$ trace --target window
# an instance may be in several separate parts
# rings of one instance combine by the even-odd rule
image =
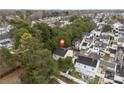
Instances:
[[[83,67],[86,68],[86,66]]]

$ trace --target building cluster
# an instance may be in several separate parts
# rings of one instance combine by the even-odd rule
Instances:
[[[107,24],[105,23],[107,22],[96,20],[100,18],[98,17],[97,16],[94,20],[97,25],[95,29],[90,32],[85,34],[82,38],[74,38],[72,41],[72,49],[67,49],[61,48],[55,49],[53,53],[53,57],[56,59],[70,57],[72,57],[73,61],[74,62],[76,71],[81,73],[82,77],[86,76],[88,80],[93,80],[97,75],[100,79],[100,82],[98,83],[107,83],[114,84],[114,83],[118,84],[123,84],[124,82],[124,25],[119,22],[117,22],[111,25],[112,29],[112,31],[104,32],[102,31],[102,27]],[[87,81],[86,79],[85,81]]]
[[[10,38],[10,31],[13,27],[10,25],[4,25],[6,26],[1,26],[0,29],[0,47],[4,47],[11,48],[12,46],[12,40]]]

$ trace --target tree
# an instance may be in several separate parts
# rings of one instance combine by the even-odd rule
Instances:
[[[51,52],[47,49],[42,49],[42,44],[35,38],[29,33],[24,33],[21,37],[20,41],[20,45],[18,49],[18,53],[20,53],[21,63],[22,61],[22,67],[23,71],[21,77],[21,82],[24,83],[32,83],[30,84],[39,83],[50,83],[53,78],[57,73],[57,63],[52,57],[52,56]]]
[[[30,32],[28,30],[24,28],[19,28],[21,29],[14,29],[10,32],[10,36],[12,39],[13,40],[15,49],[17,49],[19,47],[20,43],[21,36],[25,33]]]
[[[51,50],[55,49],[56,48],[60,47],[59,42],[59,40],[63,38],[65,41],[65,46],[63,47],[67,47],[66,48],[71,46],[71,42],[72,38],[77,37],[82,37],[85,32],[88,32],[93,30],[95,26],[95,24],[91,19],[86,17],[87,18],[74,19],[76,20],[71,23],[73,24],[67,25],[64,27],[63,28],[57,27],[52,28],[52,36],[51,38],[46,41],[48,42],[43,42],[46,44],[44,44],[45,46],[43,47],[46,47]]]
[[[36,34],[34,36],[39,34],[41,36],[35,38],[40,38],[38,39],[43,41],[41,42],[45,42],[51,39],[52,37],[53,32],[52,34],[52,29],[49,25],[48,27],[48,24],[44,23],[36,23],[33,28],[35,28],[35,30],[36,30],[34,34]]]
[[[14,26],[14,27],[18,29],[23,28],[24,28],[28,29],[31,25],[31,21],[27,19],[23,19],[20,18],[16,19],[9,20],[9,23]]]
[[[105,32],[111,32],[112,31],[112,27],[109,25],[104,25],[102,31]]]
[[[77,37],[82,37],[82,36],[85,32],[89,32],[93,30],[95,28],[95,24],[92,19],[88,17],[84,17],[84,18],[77,19],[72,22],[72,24],[66,26],[65,29],[69,29],[67,30],[70,31],[72,34],[72,38]]]
[[[18,52],[19,53],[20,53],[22,57],[23,63],[29,62],[33,60],[33,57],[32,57],[36,52],[36,50],[38,50],[42,49],[42,43],[39,42],[36,38],[32,37],[33,36],[29,33],[25,33],[21,36],[20,43],[20,44],[17,50]]]
[[[16,63],[15,56],[16,55],[11,54],[9,50],[7,48],[1,47],[0,50],[0,64],[1,66],[6,65],[10,66],[11,67],[15,67],[16,65],[15,61]]]
[[[73,21],[78,19],[81,18],[75,15],[73,16],[71,16],[69,20],[70,22],[74,22]]]
[[[47,83],[52,83],[50,82],[57,73],[58,69],[57,71],[57,62],[53,59],[49,50],[45,49],[43,50],[37,50],[35,55],[32,56],[33,59],[32,62],[28,63],[25,64],[23,68],[24,68],[24,72],[25,72],[23,75],[22,79],[21,79],[23,83],[32,83],[30,84],[42,83],[46,84]]]
[[[52,30],[52,34],[53,32],[52,37],[53,38],[49,39],[46,43],[45,41],[44,47],[49,48],[47,49],[52,50],[56,48],[60,47],[60,43],[59,45],[60,39],[64,39],[65,41],[65,46],[63,47],[69,47],[71,44],[71,40],[72,36],[71,32],[66,29],[58,27],[54,27]]]
[[[68,57],[64,59],[60,58],[58,61],[58,66],[59,70],[65,72],[70,69],[73,69],[74,67],[74,65],[71,58],[69,57]]]

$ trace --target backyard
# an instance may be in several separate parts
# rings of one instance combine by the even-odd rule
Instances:
[[[103,60],[108,61],[110,60],[110,55],[109,54],[105,54],[103,57]]]

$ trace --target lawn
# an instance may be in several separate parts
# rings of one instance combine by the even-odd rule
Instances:
[[[95,79],[90,82],[90,84],[98,84],[100,79],[100,77],[96,76],[95,75]]]
[[[110,55],[109,54],[105,54],[103,57],[104,60],[109,61],[110,57]]]
[[[69,74],[76,78],[81,79],[82,79],[81,74],[80,73],[73,70],[74,71],[69,72]]]
[[[99,82],[100,77],[97,76],[96,75],[93,83],[96,84],[100,83]]]

